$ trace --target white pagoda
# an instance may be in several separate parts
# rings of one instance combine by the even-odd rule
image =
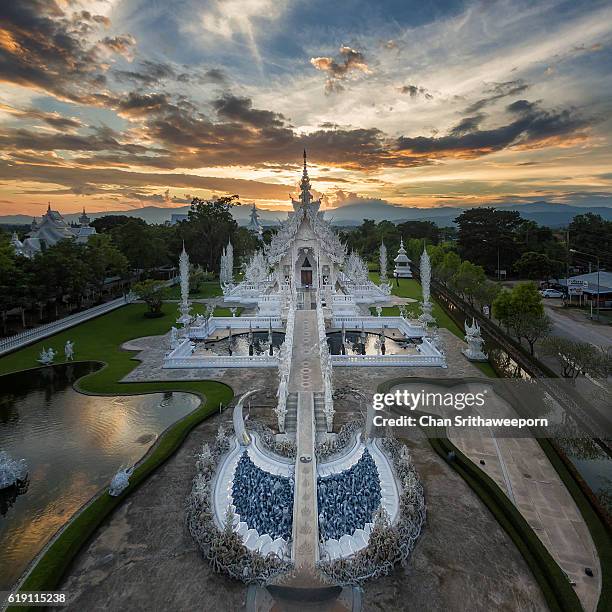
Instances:
[[[259,215],[256,206],[253,202],[252,208],[250,214],[250,219],[248,224],[247,229],[261,237],[263,232],[263,227],[259,220]]]
[[[394,269],[394,276],[398,278],[412,278],[412,273],[410,265],[411,261],[408,257],[405,249],[403,243],[403,239],[402,237],[399,248],[398,254],[394,259],[395,266]]]

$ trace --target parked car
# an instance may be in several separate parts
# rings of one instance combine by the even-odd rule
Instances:
[[[562,298],[564,294],[562,292],[555,289],[544,289],[546,290],[541,290],[540,293],[544,298]]]

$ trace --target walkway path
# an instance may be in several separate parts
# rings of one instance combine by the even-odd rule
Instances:
[[[295,473],[294,513],[293,522],[293,554],[295,566],[297,570],[297,580],[294,584],[304,585],[316,581],[315,566],[318,556],[318,519],[316,485],[316,461],[314,451],[315,434],[314,415],[314,400],[313,391],[323,391],[323,382],[318,351],[318,338],[316,318],[316,310],[301,310],[296,312],[289,392],[298,392],[297,429],[297,459]]]

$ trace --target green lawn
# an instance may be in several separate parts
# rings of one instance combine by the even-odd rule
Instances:
[[[138,303],[128,305],[74,327],[0,358],[0,374],[26,369],[38,367],[37,358],[43,346],[46,348],[53,347],[57,352],[56,364],[64,362],[63,346],[68,338],[75,343],[75,358],[80,361],[90,360],[105,362],[106,367],[79,380],[76,388],[84,392],[94,394],[114,394],[147,393],[168,390],[192,391],[213,400],[218,391],[220,399],[225,403],[231,399],[233,393],[223,384],[207,381],[120,383],[119,380],[132,370],[138,363],[132,359],[134,353],[119,348],[125,341],[141,337],[166,333],[175,322],[177,312],[174,304],[164,304],[164,316],[156,319],[147,319],[143,315],[147,308],[144,304]],[[204,311],[204,304],[194,304],[193,310],[196,314]]]
[[[213,315],[216,317],[231,317],[232,315],[230,308],[224,307],[215,307]],[[242,316],[241,315],[243,308],[237,307],[236,313],[236,317]]]
[[[206,281],[201,284],[199,290],[190,292],[190,298],[195,299],[199,299],[215,297],[222,295],[221,287],[218,281]],[[166,299],[180,299],[180,283],[169,288]]]
[[[422,296],[420,283],[414,279],[399,279],[399,287],[394,279],[390,279],[393,294],[402,297],[411,298],[421,302]],[[463,341],[465,334],[435,299],[432,298],[432,313],[436,320],[439,326],[447,329]],[[474,364],[486,375],[490,377],[496,377],[495,369],[488,362]],[[419,308],[418,303],[410,303],[406,305],[406,310],[410,317],[415,317],[419,315]],[[395,316],[399,315],[399,307],[395,306],[391,307],[383,307],[383,316]],[[374,272],[370,272],[369,277],[371,281],[377,284],[380,282],[378,273]],[[376,312],[376,307],[371,307],[370,310],[375,316]]]

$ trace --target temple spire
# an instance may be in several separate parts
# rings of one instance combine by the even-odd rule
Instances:
[[[310,191],[311,186],[310,183],[307,170],[307,158],[306,149],[304,149],[304,160],[303,173],[300,185],[301,194],[300,199],[303,204],[308,204],[311,202],[312,198]]]

